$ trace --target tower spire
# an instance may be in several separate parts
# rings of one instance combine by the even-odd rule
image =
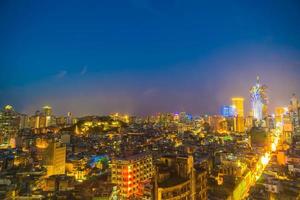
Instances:
[[[256,79],[257,79],[257,84],[259,84],[260,80],[259,74]]]

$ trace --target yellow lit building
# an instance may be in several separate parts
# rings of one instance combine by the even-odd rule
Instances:
[[[232,98],[232,105],[235,109],[236,113],[236,115],[240,117],[244,117],[244,98],[239,97],[236,97]]]
[[[277,156],[277,161],[279,165],[286,165],[287,161],[287,156],[286,156],[284,151],[278,151]]]
[[[65,174],[66,158],[66,146],[63,144],[58,142],[52,141],[51,141],[48,146],[45,152],[43,162],[44,160],[44,164],[47,170],[47,176],[63,174]]]
[[[251,116],[249,116],[245,118],[245,129],[250,130],[253,126],[253,117]]]
[[[45,106],[42,108],[43,110],[42,112],[38,111],[36,111],[35,115],[31,117],[30,118],[29,122],[31,127],[35,129],[44,129],[48,127],[56,124],[56,120],[54,116],[52,116],[52,108],[49,106]]]
[[[124,158],[119,158],[111,160],[112,179],[112,183],[116,184],[119,187],[121,199],[127,199],[135,195],[136,196],[143,194],[144,185],[150,182],[152,178],[154,171],[153,173],[152,156],[144,154],[140,154]]]
[[[239,132],[245,132],[245,128],[244,113],[244,98],[239,97],[235,97],[233,98],[232,99],[232,105],[235,109],[236,115],[234,119],[234,131]]]
[[[283,116],[285,112],[285,108],[283,107],[276,107],[275,110],[275,119],[276,125],[278,123],[282,123],[283,121]]]
[[[245,121],[243,117],[240,117],[238,116],[234,118],[234,131],[237,132],[241,133],[245,132]]]
[[[19,129],[20,123],[20,118],[18,113],[14,110],[12,106],[8,105],[1,110],[0,111],[0,144],[2,144],[1,146],[6,148],[10,146],[14,148],[13,144],[17,133]]]
[[[52,114],[52,108],[51,107],[46,105],[47,106],[45,106],[41,109],[43,109],[43,114],[46,116],[51,116]]]

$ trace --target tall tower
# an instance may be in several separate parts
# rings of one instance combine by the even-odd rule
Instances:
[[[235,98],[232,98],[232,105],[235,109],[236,115],[240,117],[244,117],[244,98],[237,97],[233,97]]]
[[[264,110],[266,110],[267,103],[266,90],[267,87],[265,85],[261,85],[260,82],[259,77],[257,77],[257,81],[255,85],[250,89],[250,93],[253,117],[258,121],[260,121],[263,119],[264,115]]]
[[[234,125],[234,131],[241,133],[243,133],[245,130],[244,110],[244,98],[238,97],[234,97],[236,98],[232,98],[232,105],[235,110]]]
[[[42,117],[43,116],[42,118],[44,121],[42,125],[42,127],[50,127],[48,126],[52,125],[53,118],[52,113],[52,108],[49,106],[44,106],[43,109],[43,113]]]
[[[20,123],[20,115],[14,110],[12,106],[8,105],[7,105],[1,110],[0,111],[0,144],[4,144],[7,146],[11,145],[13,143],[11,143],[14,139],[19,129]]]
[[[299,102],[298,97],[297,99],[295,92],[292,96],[292,98],[290,100],[289,110],[292,112],[298,112],[298,109],[300,105]]]
[[[300,126],[299,119],[299,108],[300,106],[298,98],[297,99],[296,94],[293,94],[291,99],[290,101],[289,110],[291,118],[292,118],[293,124],[294,127],[297,128]]]
[[[52,108],[51,107],[46,105],[46,106],[43,107],[43,111],[45,116],[51,116],[52,114]]]
[[[54,175],[65,174],[65,170],[66,154],[66,148],[65,144],[60,143],[55,141],[50,141],[50,142],[45,152],[43,160],[44,162],[44,164],[47,170],[47,175],[49,176]]]

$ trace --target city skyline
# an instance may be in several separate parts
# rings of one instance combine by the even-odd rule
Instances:
[[[185,3],[177,1],[166,1],[162,2],[146,0],[140,1],[131,0],[119,2],[73,2],[72,6],[66,1],[61,1],[57,4],[46,2],[21,2],[17,4],[10,2],[1,2],[0,64],[1,68],[0,81],[0,105],[12,104],[19,112],[32,113],[38,108],[46,104],[53,106],[58,114],[64,114],[71,110],[75,115],[102,114],[120,112],[141,115],[145,115],[161,112],[185,111],[194,114],[218,114],[220,106],[230,103],[230,97],[241,96],[245,98],[245,109],[248,113],[250,109],[249,90],[258,74],[264,83],[269,86],[270,110],[287,102],[293,93],[300,94],[298,86],[300,82],[299,51],[300,47],[299,32],[299,2],[289,4],[285,2],[243,3],[236,1],[227,4],[220,2],[218,7],[213,4],[196,1]]]
[[[237,116],[240,111],[236,110],[235,101],[243,101],[242,105],[246,108],[245,112],[245,116],[252,116],[254,111],[253,108],[253,104],[252,100],[253,96],[253,90],[254,86],[247,92],[249,93],[247,98],[245,98],[242,96],[238,96],[238,95],[230,97],[231,99],[231,104],[229,99],[226,101],[218,107],[218,112],[214,113],[189,112],[183,109],[175,110],[162,111],[144,114],[140,115],[143,116],[149,116],[154,114],[163,113],[173,113],[186,112],[193,115],[197,116],[202,115],[223,115],[224,113],[223,108],[224,106],[228,106],[233,107],[235,113]],[[265,109],[266,114],[270,115],[274,115],[277,107],[288,107],[287,101],[285,104],[278,105],[275,107],[270,107],[270,103],[272,105],[269,100],[269,93],[268,86],[263,83],[259,82],[260,77],[258,76],[255,78],[257,79],[256,86],[260,83],[263,88],[264,92],[264,97],[266,101],[266,111]],[[76,116],[98,115],[107,115],[115,113],[119,113],[123,114],[132,115],[130,116],[138,115],[137,113],[123,112],[119,110],[114,111],[98,113],[97,112],[91,113],[87,113]],[[32,110],[28,112],[21,111],[21,113],[28,114],[33,114],[37,112],[38,111],[40,111],[46,107],[50,107],[52,111],[52,105],[50,104],[42,104],[44,105],[39,105],[39,107],[32,108]],[[54,107],[54,114],[63,115],[65,115],[69,113],[69,112],[74,113],[70,110],[66,112],[56,112],[60,110]],[[14,105],[8,104],[1,106],[4,107],[9,107],[13,109],[15,108]],[[297,96],[294,92],[290,97]],[[243,109],[242,113],[244,113],[244,107]],[[244,102],[245,100],[246,99],[246,102]],[[254,116],[256,116],[255,113]]]
[[[105,200],[300,200],[300,15],[300,1],[269,0],[265,1],[137,0],[112,0],[108,1],[86,0],[21,0],[17,1],[1,0],[0,8],[0,199]]]

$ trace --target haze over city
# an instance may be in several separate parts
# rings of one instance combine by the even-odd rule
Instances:
[[[116,112],[144,115],[160,112],[177,112],[184,111],[194,114],[217,114],[221,105],[229,103],[228,99],[233,96],[244,96],[246,111],[250,112],[249,90],[258,75],[269,88],[270,110],[287,103],[292,93],[300,94],[299,86],[300,82],[300,40],[299,1],[284,1],[244,2],[236,1],[216,2],[186,1],[130,0],[128,1],[89,1],[84,3],[80,1],[21,1],[17,2],[5,1],[0,2],[0,64],[1,68],[0,81],[0,105],[12,104],[16,108],[25,113],[32,113],[45,104],[52,106],[56,114],[64,114],[71,110],[75,115],[104,114]]]

